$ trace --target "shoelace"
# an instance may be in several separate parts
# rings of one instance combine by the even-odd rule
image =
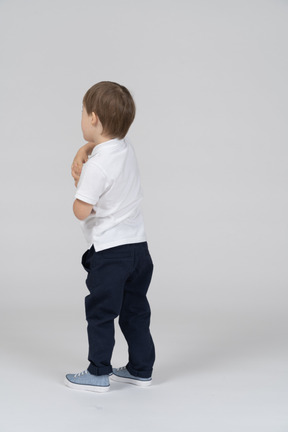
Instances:
[[[74,375],[74,377],[81,377],[79,376],[89,373],[87,372],[89,371],[85,370],[79,373]]]

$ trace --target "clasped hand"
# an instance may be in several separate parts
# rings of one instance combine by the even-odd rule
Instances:
[[[87,162],[88,158],[89,154],[90,155],[95,144],[91,143],[87,143],[79,149],[72,163],[71,170],[71,174],[74,179],[74,183],[76,187],[77,187],[81,173],[83,165],[83,164]]]

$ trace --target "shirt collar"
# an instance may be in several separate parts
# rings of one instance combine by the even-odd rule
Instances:
[[[125,141],[122,139],[115,138],[110,140],[109,140],[99,144],[95,146],[91,154],[91,158],[93,156],[100,151],[117,146],[118,146]]]

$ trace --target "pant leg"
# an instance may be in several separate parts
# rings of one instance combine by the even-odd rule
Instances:
[[[95,375],[102,375],[112,373],[111,359],[115,341],[114,338],[114,320],[120,313],[123,297],[125,283],[131,272],[133,261],[133,251],[125,245],[98,252],[95,253],[94,246],[82,256],[82,263],[88,274],[86,281],[87,287],[90,293],[85,299],[85,304],[89,350],[88,357],[90,364],[88,368],[89,372]]]
[[[149,303],[146,296],[152,276],[153,270],[153,263],[149,253],[147,242],[134,245],[134,266],[133,271],[124,286],[124,293],[122,306],[119,318],[119,324],[122,331],[128,344],[129,354],[129,361],[127,365],[127,369],[132,375],[144,378],[149,378],[152,374],[153,366],[155,359],[155,350],[154,345],[150,331],[150,315],[151,315]]]

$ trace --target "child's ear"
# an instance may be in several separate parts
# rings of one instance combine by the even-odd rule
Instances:
[[[98,121],[98,117],[93,111],[92,113],[91,122],[93,126],[97,126],[96,125]]]

